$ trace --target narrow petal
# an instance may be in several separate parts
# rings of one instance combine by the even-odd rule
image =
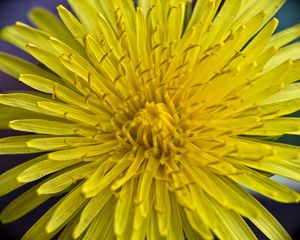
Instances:
[[[94,220],[95,218],[100,212],[108,201],[112,201],[111,197],[112,197],[113,192],[108,188],[102,190],[97,196],[96,196],[91,199],[82,210],[79,223],[76,226],[73,232],[73,237],[76,239],[83,233]]]
[[[8,137],[0,139],[0,153],[3,154],[27,154],[32,153],[41,152],[41,150],[28,147],[26,143],[26,142],[38,137],[40,137],[37,135],[25,135],[21,136],[13,137]]]
[[[19,75],[24,73],[29,74],[34,74],[51,79],[52,80],[58,82],[60,81],[60,78],[49,72],[39,67],[38,66],[22,60],[11,55],[4,53],[0,53],[0,70],[11,76],[15,78],[19,78]]]
[[[72,35],[68,30],[65,25],[62,24],[62,23],[54,14],[44,8],[36,7],[30,11],[29,16],[30,21],[36,26],[40,29],[46,32],[50,35],[59,39],[65,42],[70,46],[83,55],[84,55],[84,51],[82,47],[79,43],[75,41]]]
[[[289,235],[277,220],[261,205],[260,206],[260,211],[262,215],[261,217],[257,218],[250,218],[250,219],[266,236],[270,239],[286,240],[290,240],[292,239]]]
[[[74,130],[76,126],[76,125],[72,124],[68,124],[61,122],[57,122],[39,119],[28,119],[24,120],[18,120],[10,121],[9,123],[9,127],[15,130],[17,130],[27,132],[37,133],[41,134],[62,135],[74,135]]]
[[[39,195],[48,194],[53,194],[61,192],[68,188],[71,185],[82,179],[86,178],[92,173],[94,169],[97,164],[93,163],[89,164],[86,164],[81,166],[76,166],[72,169],[67,171],[64,173],[62,173],[55,177],[53,176],[38,187],[37,192]]]
[[[17,180],[20,182],[29,182],[34,181],[47,175],[58,171],[70,166],[74,165],[79,162],[81,161],[79,160],[63,161],[55,162],[52,160],[47,159],[45,160],[37,163],[33,165],[26,169],[18,175]]]
[[[31,166],[42,161],[46,159],[48,157],[45,155],[43,155],[38,157],[21,164],[5,172],[0,175],[0,196],[2,196],[20,187],[26,183],[20,182],[17,179],[17,178],[19,174]]]
[[[286,203],[293,202],[299,202],[300,200],[300,194],[293,190],[272,180],[270,178],[258,173],[257,172],[247,168],[248,169],[245,169],[243,174],[234,176],[230,176],[230,178],[252,189],[253,190],[262,194],[277,201]]]
[[[31,188],[19,196],[8,204],[1,213],[0,218],[2,223],[9,223],[16,220],[20,218],[40,205],[45,202],[50,198],[53,196],[49,195],[40,196],[36,193],[38,188],[42,183],[39,184]]]
[[[97,215],[92,223],[86,232],[82,240],[99,239],[106,239],[106,237],[109,233],[109,231],[113,230],[113,217],[115,205],[116,203],[115,199],[112,198],[111,200],[107,202],[98,215]]]
[[[83,206],[88,202],[88,199],[84,198],[81,193],[80,190],[81,185],[77,187],[77,188],[67,195],[58,203],[57,204],[55,209],[48,222],[47,223],[46,227],[46,231],[48,234],[58,230],[59,229],[70,221],[70,220],[81,208]]]

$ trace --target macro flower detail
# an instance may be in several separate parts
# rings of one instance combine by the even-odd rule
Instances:
[[[23,132],[21,136],[12,136],[0,139],[0,154],[21,154],[42,153],[38,156],[0,175],[0,196],[4,195],[28,183],[38,180],[35,185],[20,195],[3,210],[0,217],[3,224],[15,221],[53,197],[62,196],[23,236],[23,240],[50,239],[60,232],[59,239],[79,239],[90,240],[109,239],[166,240],[201,239],[257,239],[244,219],[249,220],[271,240],[286,240],[291,238],[281,225],[244,187],[283,203],[299,203],[299,193],[269,178],[274,173],[300,182],[300,147],[277,142],[280,135],[300,135],[300,119],[288,115],[300,110],[300,64],[299,43],[294,42],[300,35],[300,24],[275,34],[278,20],[273,17],[285,0],[197,0],[139,0],[136,5],[130,0],[103,1],[99,0],[68,0],[75,15],[63,6],[57,6],[59,18],[44,9],[35,8],[28,15],[35,27],[18,22],[1,30],[1,37],[32,55],[40,64],[35,65],[4,53],[0,53],[0,70],[16,78],[32,88],[32,92],[4,93],[0,95],[1,126]]]

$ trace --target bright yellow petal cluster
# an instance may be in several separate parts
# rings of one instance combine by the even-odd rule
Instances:
[[[10,203],[1,214],[1,221],[7,223],[18,219],[54,196],[63,196],[24,236],[23,240],[50,239],[61,230],[59,239],[110,240],[160,240],[206,239],[239,240],[257,239],[243,219],[250,219],[270,240],[286,240],[291,238],[276,220],[242,185],[282,203],[300,202],[300,194],[272,180],[269,174],[277,174],[300,182],[300,147],[274,142],[276,138],[286,134],[300,135],[300,119],[286,116],[300,109],[300,64],[300,44],[292,42],[300,36],[300,24],[274,35],[278,22],[273,16],[285,0],[198,0],[195,6],[188,0],[140,0],[137,7],[129,0],[68,0],[77,17],[62,6],[58,7],[59,19],[44,9],[34,8],[28,16],[37,29],[19,22],[2,30],[0,37],[29,53],[42,64],[35,65],[0,52],[0,69],[36,90],[31,93],[9,93],[0,95],[1,111],[1,126],[28,133],[28,135],[0,139],[0,154],[44,153],[0,175],[0,195],[4,195],[27,183],[41,179],[37,184]]]

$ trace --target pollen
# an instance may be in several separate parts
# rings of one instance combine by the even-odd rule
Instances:
[[[144,147],[147,149],[153,149],[154,153],[158,155],[165,154],[163,155],[176,154],[176,147],[182,147],[184,143],[184,134],[178,132],[178,128],[180,128],[180,120],[177,115],[177,117],[173,117],[170,109],[163,103],[146,102],[143,108],[138,109],[137,112],[133,113],[127,121],[121,125],[119,129],[117,129],[119,136],[126,144],[138,147]]]

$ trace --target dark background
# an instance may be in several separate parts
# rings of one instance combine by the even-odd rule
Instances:
[[[66,0],[0,0],[0,30],[7,25],[13,24],[17,21],[28,23],[26,15],[29,10],[35,6],[42,6],[56,13],[56,6],[60,4],[66,5]],[[274,202],[260,196],[256,196],[261,202],[281,223],[291,235],[294,240],[300,239],[300,204],[283,204]],[[19,240],[28,227],[41,216],[44,211],[48,208],[51,203],[47,203],[40,208],[34,211],[20,220],[11,224],[4,225],[0,225],[0,240]],[[277,30],[281,30],[290,26],[300,23],[300,0],[287,0],[287,2],[277,15],[276,17],[281,21]],[[0,156],[0,173],[1,173],[18,164],[29,159],[29,156]],[[27,88],[16,80],[5,75],[0,72],[0,92],[3,92],[18,89],[25,89]],[[27,54],[0,40],[0,51],[10,53],[31,61],[35,63],[35,60]],[[26,187],[0,198],[0,211],[14,198],[26,189]],[[300,184],[279,177],[278,180],[290,185],[291,187],[300,191]],[[266,239],[259,231],[255,230],[259,240],[262,240]],[[11,133],[8,131],[0,131],[0,136],[6,136]],[[293,139],[293,144],[300,145],[300,143]],[[52,203],[57,200],[55,198]]]

